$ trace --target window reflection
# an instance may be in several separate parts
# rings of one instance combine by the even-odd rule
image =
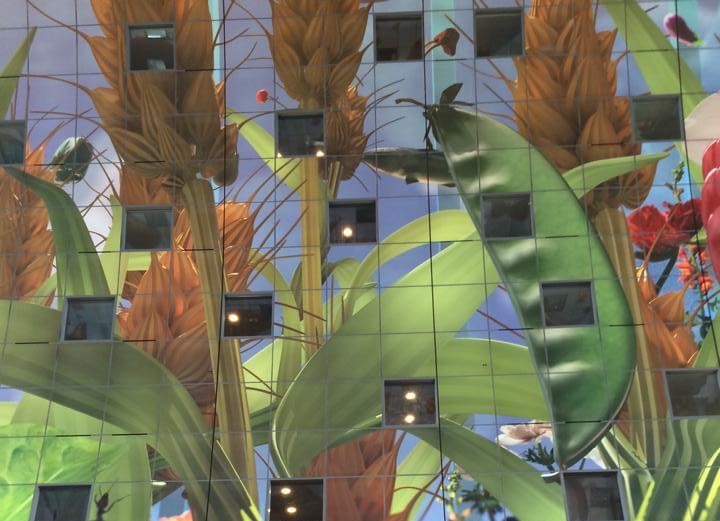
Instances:
[[[595,324],[594,306],[593,302],[592,285],[590,281],[584,282],[575,282],[543,283],[541,287],[543,306],[544,322],[547,327],[589,325]]]
[[[613,472],[577,472],[575,473],[565,473],[563,478],[568,515],[568,521],[625,521],[617,474]]]
[[[111,297],[107,298],[81,297],[79,298],[67,298],[66,305],[64,331],[64,340],[71,341],[98,340],[112,340],[113,323],[115,319],[115,300]]]
[[[711,370],[682,369],[666,371],[666,380],[673,416],[680,417],[715,416],[720,415],[720,386],[718,382],[718,370]]]
[[[32,521],[87,521],[91,491],[91,485],[40,485],[38,487],[33,516],[31,517]]]
[[[384,424],[388,426],[435,425],[437,421],[435,383],[435,379],[423,379],[421,380],[386,380],[384,384]]]
[[[129,31],[130,53],[130,71],[158,71],[173,70],[175,66],[175,30],[173,24],[159,24],[161,25],[130,26]]]

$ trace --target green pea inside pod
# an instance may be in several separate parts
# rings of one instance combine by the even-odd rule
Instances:
[[[57,149],[51,161],[51,165],[56,167],[55,178],[56,183],[63,184],[82,180],[94,155],[94,149],[91,143],[83,137],[69,137]]]

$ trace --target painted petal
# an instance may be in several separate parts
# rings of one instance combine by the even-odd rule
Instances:
[[[703,155],[707,147],[715,141],[720,134],[720,93],[716,93],[709,96],[699,103],[689,115],[685,118],[685,135],[687,140],[688,154],[690,159],[699,165],[702,164]]]

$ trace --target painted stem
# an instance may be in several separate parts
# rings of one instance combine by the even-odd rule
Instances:
[[[256,504],[258,499],[254,450],[242,364],[239,341],[221,339],[221,316],[222,296],[227,285],[221,262],[222,245],[220,241],[215,203],[211,186],[206,180],[194,179],[183,185],[181,196],[189,218],[195,257],[203,293],[207,296],[203,299],[212,365],[216,381],[221,384],[217,386],[216,413],[219,422],[221,444],[225,447],[229,458]]]

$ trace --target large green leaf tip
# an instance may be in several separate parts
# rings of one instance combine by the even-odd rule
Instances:
[[[437,140],[441,143],[458,190],[479,232],[484,235],[480,194],[531,193],[534,224],[534,237],[484,241],[510,295],[524,328],[535,366],[553,422],[556,460],[563,467],[571,465],[589,452],[611,425],[628,393],[635,363],[635,339],[631,315],[622,289],[603,246],[571,189],[547,160],[522,137],[511,129],[485,116],[461,110],[448,105],[436,105],[427,111]],[[548,328],[543,325],[540,284],[553,281],[592,281],[597,318],[595,325]]]

